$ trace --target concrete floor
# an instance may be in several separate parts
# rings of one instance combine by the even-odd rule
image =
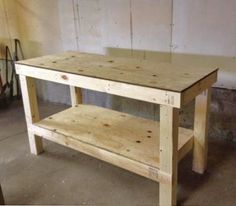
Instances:
[[[1,182],[6,204],[62,204],[124,206],[141,205],[149,206],[158,204],[158,184],[152,181],[119,168],[100,161],[88,156],[48,141],[44,141],[45,148],[45,152],[38,156],[31,155],[29,151],[26,129],[23,110],[20,103],[14,103],[8,110],[0,111],[0,182]],[[191,171],[191,154],[180,163],[179,169],[178,204],[183,205],[215,206],[217,205],[232,206],[236,206],[236,180],[235,176],[236,172],[236,144],[231,142],[211,138],[209,145],[209,163],[208,170],[205,175],[200,175],[196,174]],[[65,108],[66,106],[44,103],[40,105],[40,111],[45,116]]]

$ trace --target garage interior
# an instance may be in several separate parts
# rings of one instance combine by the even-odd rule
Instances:
[[[179,64],[199,68],[219,68],[217,82],[213,84],[209,114],[208,134],[209,144],[207,171],[202,175],[192,172],[192,152],[181,160],[178,167],[177,205],[235,205],[236,181],[234,177],[236,172],[236,129],[235,125],[236,115],[236,23],[236,2],[232,0],[223,1],[217,0],[118,0],[111,1],[107,0],[0,0],[0,71],[2,86],[12,79],[11,75],[15,66],[11,63],[17,60],[24,60],[42,56],[61,53],[67,51],[76,51],[85,53],[106,55],[116,58],[124,57],[132,59],[145,60],[155,63],[164,63]],[[70,149],[47,140],[43,140],[44,148],[44,153],[36,156],[30,153],[24,109],[21,95],[17,88],[17,75],[13,76],[12,97],[8,97],[11,92],[7,91],[0,100],[0,182],[3,196],[0,200],[4,198],[4,203],[8,205],[21,204],[54,205],[130,205],[157,205],[159,198],[158,183],[75,150]],[[87,89],[82,89],[83,104],[88,104],[110,109],[147,119],[156,121],[160,119],[160,108],[158,104],[123,97]],[[36,83],[40,117],[44,118],[70,107],[71,101],[69,86],[37,79]],[[190,129],[194,128],[194,106],[196,102],[192,101],[180,110],[180,125]],[[9,50],[8,61],[6,61],[6,46]]]

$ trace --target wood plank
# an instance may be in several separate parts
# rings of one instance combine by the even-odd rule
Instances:
[[[23,100],[25,115],[27,126],[27,127],[31,124],[36,122],[40,119],[39,115],[37,99],[36,92],[36,88],[35,83],[33,78],[20,75],[20,78],[21,88]],[[28,135],[31,153],[36,155],[42,152],[43,152],[42,139],[33,133],[29,131],[28,130]]]
[[[158,63],[145,60],[116,57],[112,57],[101,55],[89,54],[74,52],[67,52],[60,54],[46,56],[17,62],[17,65],[25,65],[47,69],[49,69],[67,73],[75,74],[113,81],[148,87],[170,91],[181,92],[188,88],[213,72],[217,70],[216,68],[201,68],[168,63],[156,64]]]
[[[43,137],[75,149],[116,165],[127,169],[126,166],[119,165],[123,158],[128,159],[127,161],[137,162],[136,165],[144,165],[146,166],[141,166],[146,173],[139,171],[135,173],[150,177],[148,178],[159,180],[159,151],[155,148],[159,148],[159,123],[155,121],[145,119],[99,107],[88,105],[78,105],[77,107],[73,107],[42,120],[30,126],[31,131]],[[182,153],[181,149],[192,139],[193,133],[191,130],[180,128],[178,151]],[[128,169],[135,172],[136,166],[133,168],[131,164]],[[163,179],[169,179],[165,175],[163,175]],[[149,167],[148,171],[145,170]]]
[[[74,106],[78,104],[82,104],[82,90],[80,88],[72,86],[70,86],[71,103],[72,106]]]
[[[193,171],[197,172],[198,173],[203,174],[207,167],[207,162],[208,142],[208,117],[210,104],[211,94],[211,89],[208,89],[196,97],[195,104],[194,128],[194,139],[193,160]]]
[[[68,73],[47,69],[38,68],[30,66],[22,65],[17,64],[16,67],[18,74],[40,79],[74,86],[82,88],[89,89],[102,92],[121,96],[125,97],[132,98],[157,104],[161,104],[168,105],[175,107],[180,108],[181,104],[181,94],[177,92],[168,91],[145,87],[129,84],[107,80],[99,79],[85,76],[81,75]]]
[[[118,154],[109,151],[81,141],[79,141],[75,139],[59,133],[57,132],[53,132],[47,129],[45,129],[36,125],[31,125],[30,130],[37,134],[42,136],[46,139],[73,149],[107,162],[114,165],[135,173],[153,180],[156,181],[164,182],[168,182],[170,181],[170,177],[168,174],[161,172],[158,168],[150,166],[146,164],[141,163],[141,162],[130,159]]]
[[[175,108],[170,107],[161,105],[160,108],[160,164],[160,170],[170,175],[170,182],[166,183],[160,183],[159,193],[160,205],[167,206],[173,206],[177,204],[177,176],[178,154],[178,135],[180,139],[181,138],[178,134],[179,116],[179,110]]]
[[[197,96],[204,91],[211,87],[217,80],[217,71],[216,71],[212,73],[206,78],[201,81],[200,81],[184,91],[181,95],[181,104],[182,106],[185,105],[191,101]]]

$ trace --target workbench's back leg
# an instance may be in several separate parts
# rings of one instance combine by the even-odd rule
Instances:
[[[161,172],[165,172],[165,173],[170,175],[170,181],[165,183],[160,183],[159,194],[160,202],[159,206],[172,206],[177,204],[177,181],[178,151],[178,137],[179,115],[179,109],[174,108],[167,106],[161,105],[160,108],[160,168]]]
[[[4,205],[5,204],[3,195],[1,185],[0,183],[0,205]]]
[[[28,134],[30,147],[31,153],[36,154],[36,155],[42,152],[43,152],[42,138],[37,136],[29,130],[29,128],[31,125],[31,124],[36,122],[39,121],[39,115],[37,99],[36,92],[36,88],[34,79],[32,78],[21,75],[20,76],[21,88],[25,114],[27,126],[28,128]]]
[[[193,159],[193,171],[197,172],[198,173],[203,174],[207,167],[207,161],[208,141],[208,117],[211,95],[211,89],[208,89],[196,97],[195,102],[195,106],[194,127],[194,138]]]
[[[72,86],[70,86],[71,101],[71,105],[74,106],[77,104],[82,104],[82,90],[80,88]]]

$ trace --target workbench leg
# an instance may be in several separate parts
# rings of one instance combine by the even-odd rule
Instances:
[[[5,204],[3,195],[1,185],[0,183],[0,205],[4,205]]]
[[[78,104],[82,104],[82,90],[79,88],[78,87],[70,86],[71,101],[71,105],[74,106]]]
[[[209,90],[206,90],[196,97],[195,102],[195,106],[194,127],[194,137],[193,158],[193,171],[197,172],[198,173],[203,174],[207,167],[207,162],[208,142],[208,118],[209,108],[211,96],[211,89],[207,89]]]
[[[160,108],[160,171],[170,175],[170,179],[169,182],[161,183],[159,189],[160,206],[175,206],[177,203],[177,178],[178,156],[178,138],[179,116],[179,109],[173,108],[169,106],[161,105]]]
[[[36,155],[42,152],[43,152],[42,138],[37,136],[32,132],[28,128],[34,123],[40,120],[39,115],[37,99],[36,92],[35,80],[33,78],[20,75],[20,79],[22,95],[24,107],[25,114],[28,131],[28,135],[31,153],[36,154]]]

